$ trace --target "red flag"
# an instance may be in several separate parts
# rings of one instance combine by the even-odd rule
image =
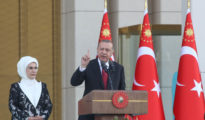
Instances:
[[[102,40],[108,40],[112,41],[111,33],[110,24],[109,22],[107,9],[105,9],[104,12],[102,23],[101,28],[99,40],[98,42],[100,42]],[[114,55],[112,55],[110,59],[110,60],[114,61]]]
[[[146,90],[148,93],[148,112],[147,114],[138,116],[138,119],[141,120],[165,120],[165,119],[162,102],[161,95],[160,87],[158,77],[157,69],[156,65],[155,56],[153,48],[152,35],[151,31],[150,26],[149,18],[147,10],[145,10],[144,19],[141,34],[140,39],[140,43],[138,51],[138,55],[136,64],[135,73],[135,79],[133,83],[133,90]]]
[[[102,40],[108,40],[112,41],[111,33],[110,26],[109,22],[107,9],[105,9],[104,12],[102,23],[101,28],[99,40],[99,42]]]
[[[174,111],[175,119],[178,120],[204,120],[204,111],[205,113],[204,104],[204,97],[202,85],[200,72],[198,64],[197,50],[195,40],[194,32],[191,17],[190,9],[188,9],[187,14],[185,26],[183,39],[181,51],[181,55],[179,65],[177,82],[175,96],[174,107]]]
[[[125,114],[125,117],[124,115],[125,120],[134,120],[131,118],[133,117],[127,114]]]

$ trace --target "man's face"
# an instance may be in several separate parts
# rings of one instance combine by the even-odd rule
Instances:
[[[110,42],[100,42],[97,49],[98,57],[101,61],[107,62],[109,60],[113,53],[113,44]]]

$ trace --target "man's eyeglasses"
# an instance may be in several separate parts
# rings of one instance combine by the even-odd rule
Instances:
[[[32,70],[33,69],[38,69],[38,67],[28,67],[28,69]]]

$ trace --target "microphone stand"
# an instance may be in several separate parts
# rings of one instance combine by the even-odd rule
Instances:
[[[113,90],[113,86],[111,76],[110,70],[108,70],[107,74],[108,72],[108,78],[110,85],[110,89]]]

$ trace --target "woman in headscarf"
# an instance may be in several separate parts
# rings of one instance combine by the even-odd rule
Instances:
[[[45,83],[36,80],[36,77],[39,65],[37,59],[29,56],[25,56],[21,58],[17,64],[17,69],[18,73],[21,78],[22,79],[18,82],[12,84],[10,89],[9,104],[9,108],[12,115],[12,120],[48,120],[50,114],[52,110],[52,105],[47,88]]]

